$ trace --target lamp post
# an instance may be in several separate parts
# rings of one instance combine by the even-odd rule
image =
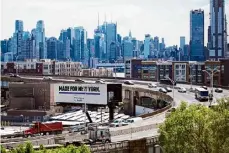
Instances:
[[[190,89],[192,90],[192,80],[193,76],[192,73],[192,69],[194,65],[192,64],[193,65],[189,65],[190,71],[190,76],[189,74],[191,87]]]
[[[19,68],[18,59],[19,55],[17,55],[16,58],[16,75],[18,75],[18,66]]]
[[[210,79],[210,83],[211,89],[212,98],[213,98],[213,94],[214,82],[213,78],[215,73],[220,72],[219,68],[218,70],[219,67],[218,66],[213,69],[207,69],[211,72],[206,71],[208,70],[203,70],[203,72],[205,72],[209,75]]]
[[[177,79],[181,77],[179,77],[176,79],[175,80],[175,81],[170,78],[168,77],[170,76],[166,76],[165,78],[170,80],[173,86],[173,100],[172,107],[175,107],[174,92],[174,90],[176,82]]]
[[[23,115],[20,115],[20,117],[21,117],[23,121],[21,125],[20,126],[20,134],[21,132],[21,128],[24,121]]]
[[[168,77],[170,76],[166,76],[166,79],[169,79],[173,85],[173,98],[172,107],[176,106],[175,105],[174,95],[174,91],[175,81],[170,78]]]

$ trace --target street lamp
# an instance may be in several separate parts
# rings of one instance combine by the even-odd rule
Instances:
[[[213,69],[207,69],[211,72],[209,72],[206,70],[202,70],[202,71],[207,73],[211,79],[210,81],[211,83],[211,92],[213,98],[213,87],[214,89],[213,85],[214,87],[214,82],[213,77],[215,73],[220,72],[219,68],[218,70],[219,67],[218,66]]]
[[[19,68],[18,59],[19,55],[17,55],[16,58],[16,75],[18,75],[18,66]]]
[[[174,93],[174,87],[176,82],[173,80],[168,76],[165,77],[165,78],[170,80],[173,85],[173,98],[172,107],[175,106]]]
[[[192,73],[192,69],[194,65],[192,64],[193,65],[189,65],[190,71],[190,76],[189,74],[191,87],[190,89],[192,90],[192,81],[193,77]]]
[[[21,117],[23,121],[21,125],[20,126],[20,134],[21,132],[21,128],[24,121],[23,115],[21,113],[20,117]]]

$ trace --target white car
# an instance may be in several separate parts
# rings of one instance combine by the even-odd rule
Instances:
[[[114,122],[109,125],[112,127],[118,127],[122,126],[125,122],[125,120],[121,119],[115,119],[117,120],[113,121]]]
[[[42,80],[52,80],[53,78],[48,76],[46,76],[42,78],[44,79]]]
[[[183,87],[181,87],[177,90],[179,91],[177,92],[186,93],[187,90]]]
[[[156,88],[158,86],[152,83],[149,83],[148,86],[150,88]]]

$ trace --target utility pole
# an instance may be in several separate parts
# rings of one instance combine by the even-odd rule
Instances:
[[[207,69],[202,71],[205,72],[209,75],[210,79],[211,93],[212,99],[213,97],[214,90],[213,92],[214,88],[214,74],[218,72],[220,72],[220,70],[218,66],[213,69]],[[209,71],[211,72],[208,72]],[[211,106],[211,103],[210,104]]]

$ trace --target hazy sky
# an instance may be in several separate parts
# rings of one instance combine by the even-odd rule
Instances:
[[[118,27],[118,32],[123,36],[127,36],[130,29],[132,32],[132,36],[133,36],[140,40],[144,40],[144,35],[148,33],[154,36],[164,37],[167,45],[179,44],[179,36],[186,36],[186,44],[189,40],[189,24],[190,10],[201,8],[205,10],[205,44],[206,42],[207,27],[209,24],[209,4],[210,0],[0,0],[1,6],[1,28],[2,33],[1,38],[7,38],[11,36],[14,31],[15,20],[19,19],[24,21],[24,30],[30,30],[36,26],[37,20],[44,20],[46,32],[46,36],[49,37],[53,36],[58,37],[61,29],[65,29],[69,27],[83,26],[88,32],[88,37],[93,38],[93,32],[98,23],[98,12],[100,15],[100,24],[104,21],[106,13],[106,21],[117,21]],[[225,6],[228,20],[229,22],[229,0],[225,0],[227,5]],[[228,30],[229,32],[229,25]]]

